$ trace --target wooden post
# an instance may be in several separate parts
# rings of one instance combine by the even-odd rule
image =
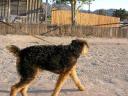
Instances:
[[[35,12],[36,10],[35,17],[35,22],[37,23],[38,10],[38,2],[39,1],[35,0]]]
[[[28,23],[30,23],[30,1],[32,0],[27,0],[28,12],[27,11],[28,16],[27,21],[28,19]]]
[[[6,8],[5,4],[6,6],[5,2],[6,4],[5,0],[3,2],[3,6],[4,10],[3,8],[4,14],[4,18],[5,16]]]
[[[40,16],[40,11],[42,0],[39,0],[38,5],[38,15],[37,20],[38,18],[38,31],[40,34],[40,18],[39,20]]]
[[[36,1],[38,0],[34,0],[33,7],[34,7],[33,10],[34,8],[33,20],[34,24],[36,21]]]
[[[8,0],[8,22],[10,22],[9,18],[10,20],[10,12],[11,10],[10,9],[11,5],[10,7],[11,3],[10,0]]]
[[[30,30],[29,31],[32,36],[32,30],[31,29],[32,25],[31,27],[32,21],[32,4],[33,0],[31,0],[29,1],[30,5],[30,10],[29,8],[30,15],[30,19],[29,26],[30,24],[29,28]]]
[[[27,16],[26,23],[26,33],[28,33],[28,25],[29,13],[28,14],[29,9],[29,5],[28,4],[29,0],[27,0],[26,4],[27,2],[27,6],[26,15]]]
[[[29,1],[30,5],[30,11],[29,9],[30,13],[30,23],[32,23],[32,6],[33,0],[31,0]]]
[[[2,0],[2,17],[4,17],[4,0]]]
[[[45,16],[45,21],[47,25],[47,21],[48,11],[48,0],[46,0],[46,6],[45,4],[46,8],[45,6],[46,11]]]
[[[31,0],[33,1],[32,4],[32,10],[31,8],[32,12],[32,23],[34,23],[34,19],[36,18],[34,18],[35,10],[35,5],[34,7],[35,3],[35,0]]]
[[[2,0],[1,0],[0,5],[1,6],[0,9],[0,15],[2,18]]]
[[[17,3],[17,15],[19,15],[19,8],[20,0],[18,0]]]

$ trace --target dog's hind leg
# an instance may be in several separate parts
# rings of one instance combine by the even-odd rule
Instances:
[[[21,78],[19,82],[21,81],[13,86],[12,86],[12,88],[11,88],[11,93],[10,93],[10,96],[16,96],[19,91],[22,94],[22,96],[29,96],[27,95],[27,91],[30,84],[34,80],[37,74],[37,70],[35,70],[33,68],[27,68],[27,70],[24,70],[24,71],[22,70],[23,73],[21,73]],[[24,75],[23,75],[24,74]]]
[[[65,81],[68,77],[70,73],[70,71],[60,74],[58,79],[53,93],[52,96],[58,96],[61,89]]]
[[[27,85],[26,83],[26,86],[23,88],[22,88],[20,92],[21,92],[22,96],[29,96],[27,94],[28,88],[30,84]]]
[[[32,76],[31,79],[28,80],[29,81],[30,80],[30,83],[25,84],[24,88],[22,88],[20,92],[21,92],[22,96],[28,96],[27,93],[29,87],[31,83],[34,79],[36,77],[40,74],[40,69],[35,69],[37,70],[33,72],[35,73],[30,75]],[[41,69],[41,71],[42,71],[42,70]]]
[[[18,92],[21,92],[22,96],[28,96],[27,93],[28,86],[32,81],[34,78],[29,79],[25,78],[27,79],[21,79],[20,82],[11,87],[11,91],[10,96],[16,96]]]
[[[70,74],[70,76],[75,83],[75,84],[78,88],[80,91],[84,91],[85,88],[84,87],[81,83],[77,75],[76,69],[76,65],[75,65],[72,70]]]

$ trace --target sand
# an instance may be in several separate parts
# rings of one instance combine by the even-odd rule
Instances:
[[[128,39],[116,39],[110,38],[112,39],[102,38],[95,38],[91,37],[93,38],[83,38],[81,39],[85,39],[89,42],[90,46],[89,52],[87,56],[85,57],[81,56],[78,60],[78,64],[77,72],[80,79],[83,85],[85,86],[86,90],[82,92],[77,90],[77,89],[74,84],[70,78],[66,81],[61,92],[60,96],[112,96],[128,96]],[[20,35],[4,35],[6,36],[1,35],[0,38],[0,96],[9,96],[10,88],[10,86],[17,82],[19,78],[16,71],[16,66],[15,64],[16,58],[5,49],[5,46],[13,44],[14,45],[16,45],[21,48],[25,48],[25,47],[33,45],[46,44],[50,44],[50,43],[25,35],[24,36]],[[39,77],[35,80],[29,89],[29,96],[50,96],[53,91],[58,75],[45,71],[43,71]],[[60,44],[66,44],[70,43],[72,39],[76,39],[78,37],[46,37],[40,36],[40,38],[42,38],[52,43],[57,45]]]

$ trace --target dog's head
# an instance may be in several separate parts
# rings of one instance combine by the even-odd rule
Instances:
[[[76,40],[72,40],[72,41],[71,45],[77,50],[79,51],[81,55],[86,55],[88,52],[89,46],[87,42],[88,41],[77,39]]]

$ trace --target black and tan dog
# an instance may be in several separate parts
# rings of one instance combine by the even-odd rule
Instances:
[[[59,74],[59,77],[57,82],[53,93],[52,96],[58,96],[62,86],[63,86],[64,82],[67,78],[69,76],[72,78],[79,90],[83,91],[84,89],[84,88],[77,76],[76,69],[76,64],[77,60],[81,54],[87,54],[88,49],[89,47],[87,42],[83,40],[72,40],[71,44],[67,45],[60,45],[56,46],[48,45],[41,45],[28,47],[24,49],[21,50],[17,47],[13,45],[9,46],[7,46],[7,49],[14,54],[17,58],[17,70],[20,76],[20,81],[13,86],[12,85],[10,96],[16,96],[19,91],[22,95],[23,96],[28,96],[27,93],[28,88],[31,82],[33,81],[37,74],[39,70],[45,70]]]

